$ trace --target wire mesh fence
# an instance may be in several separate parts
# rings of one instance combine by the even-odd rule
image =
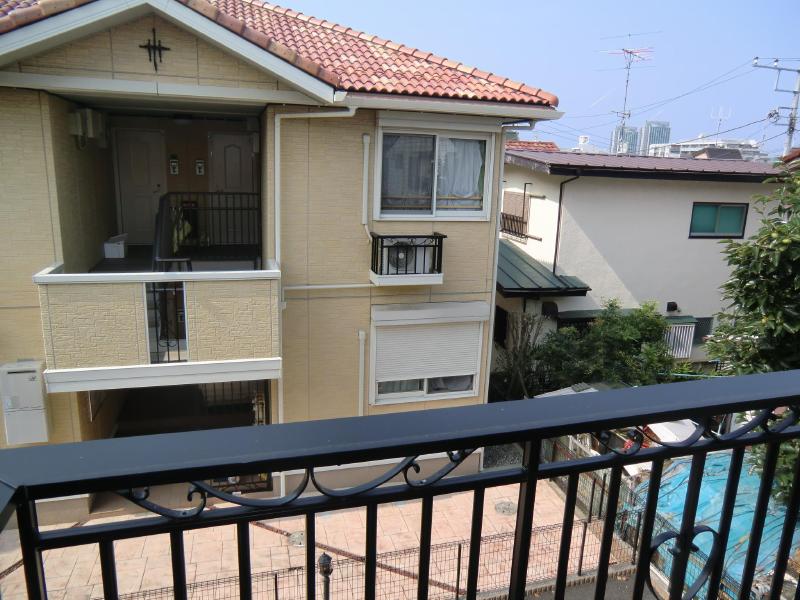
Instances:
[[[464,597],[466,586],[470,545],[468,539],[431,545],[430,550],[429,599],[436,600]],[[416,598],[420,549],[416,547],[377,555],[376,598],[380,600],[400,600]],[[500,592],[508,587],[511,568],[514,532],[507,532],[482,537],[478,578],[478,591],[484,593]],[[550,582],[556,575],[562,524],[533,528],[527,579],[530,585]],[[305,567],[294,567],[286,569],[252,573],[253,598],[260,600],[302,600],[306,598]],[[603,524],[600,520],[581,520],[573,522],[568,571],[570,575],[589,575],[597,568]],[[330,583],[330,598],[336,600],[364,598],[364,560],[360,558],[334,559]],[[225,600],[239,597],[239,577],[228,577],[188,584],[188,599],[193,600]],[[615,537],[610,566],[632,565],[634,554],[633,546]],[[171,586],[121,595],[122,600],[166,600],[174,597]],[[322,590],[323,578],[317,573],[317,589]],[[628,519],[630,514],[620,515],[620,520]]]

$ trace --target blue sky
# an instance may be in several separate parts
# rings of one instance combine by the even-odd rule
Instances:
[[[638,126],[648,119],[671,121],[674,142],[717,130],[711,113],[728,117],[722,124],[722,131],[764,118],[772,107],[789,105],[791,95],[773,92],[774,72],[749,67],[753,56],[800,58],[800,3],[796,0],[708,0],[652,2],[537,1],[417,0],[336,0],[283,0],[293,9],[413,46],[551,91],[559,96],[566,116],[554,124],[541,126],[538,137],[555,141],[563,146],[574,145],[579,132],[586,133],[597,146],[607,146],[616,117],[611,112],[621,109],[624,89],[623,57],[603,52],[624,47],[653,47],[653,59],[633,67],[628,105],[634,109],[682,94],[728,73],[720,84],[632,116],[631,123]],[[734,131],[724,137],[770,138],[786,128],[762,122]],[[775,154],[783,148],[784,135],[765,142],[765,149]],[[793,87],[794,80],[787,77],[782,87]],[[800,59],[785,64],[800,68]],[[628,38],[624,35],[646,33]]]

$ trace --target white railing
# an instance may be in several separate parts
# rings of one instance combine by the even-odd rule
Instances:
[[[690,358],[692,349],[695,327],[695,323],[690,324],[680,324],[670,325],[665,337],[665,341],[667,344],[673,357],[681,359]]]

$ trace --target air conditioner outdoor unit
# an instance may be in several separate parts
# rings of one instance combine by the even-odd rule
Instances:
[[[48,428],[42,370],[42,365],[39,361],[24,360],[0,366],[0,394],[2,402],[6,439],[8,445],[48,442]]]
[[[383,249],[381,275],[407,275],[430,274],[434,273],[434,257],[435,249],[431,246],[416,246],[410,238],[395,238],[390,241],[386,240]]]

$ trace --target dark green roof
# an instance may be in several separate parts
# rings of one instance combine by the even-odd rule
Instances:
[[[508,240],[501,239],[499,243],[497,282],[498,291],[505,297],[573,296],[578,295],[585,295],[591,288],[577,277],[565,275],[556,275],[549,269],[521,250]]]

